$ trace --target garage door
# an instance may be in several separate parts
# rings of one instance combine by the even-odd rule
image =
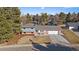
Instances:
[[[48,31],[48,34],[58,34],[58,31]]]

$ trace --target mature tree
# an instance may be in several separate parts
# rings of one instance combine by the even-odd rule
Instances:
[[[71,16],[71,15],[72,14],[68,13],[65,20],[67,21],[65,22],[71,22],[72,21]]]
[[[23,25],[27,24],[27,20],[25,15],[24,15],[20,17],[21,23]]]
[[[48,17],[47,13],[42,13],[41,16],[41,20],[42,24],[44,24],[45,25],[48,21]]]
[[[77,21],[79,21],[79,13],[77,13]]]
[[[40,16],[37,14],[33,16],[33,22],[36,24],[40,24]]]
[[[65,23],[66,14],[62,12],[59,14],[59,18],[62,23]]]
[[[54,15],[49,15],[48,24],[49,25],[56,25],[57,23]]]
[[[59,16],[59,14],[55,14],[57,15],[54,15],[55,20],[57,24],[60,24],[61,22]]]
[[[13,29],[15,32],[16,33],[20,31],[20,12],[19,8],[15,7],[11,9],[13,10],[11,11],[12,13],[13,27]]]
[[[3,39],[8,39],[14,36],[13,35],[16,31],[16,33],[19,32],[20,32],[20,10],[16,7],[1,7],[0,10],[0,40]]]
[[[74,11],[74,13],[72,13],[71,20],[72,18],[72,22],[77,22],[77,15]]]
[[[28,12],[26,16],[27,23],[32,23],[32,17]]]

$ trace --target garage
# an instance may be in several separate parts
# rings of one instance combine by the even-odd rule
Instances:
[[[39,31],[36,31],[41,34],[42,33],[46,34],[47,35],[55,34],[59,34],[61,31],[60,27],[58,26],[36,26],[35,29]]]
[[[58,31],[48,31],[48,33],[49,35],[54,34],[58,34]]]

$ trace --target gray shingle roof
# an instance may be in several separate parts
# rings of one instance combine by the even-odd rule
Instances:
[[[49,26],[45,25],[47,26],[39,25],[35,25],[35,26],[32,24],[25,24],[27,25],[23,25],[22,28],[25,28],[23,27],[28,28],[35,28],[35,30],[45,31],[43,30],[50,31],[57,31],[62,29],[58,26]]]
[[[70,22],[66,24],[69,26],[79,26],[79,22]]]
[[[44,30],[49,31],[56,31],[61,29],[57,26],[35,26],[36,31],[37,30],[44,31]]]

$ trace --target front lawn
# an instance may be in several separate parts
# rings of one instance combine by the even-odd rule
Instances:
[[[71,31],[67,29],[63,29],[64,36],[70,43],[75,44],[79,44],[79,37],[76,35],[74,35],[76,34]]]
[[[44,44],[44,43],[48,44],[52,42],[51,41],[49,37],[47,36],[36,36],[34,40],[32,41],[39,44]]]

